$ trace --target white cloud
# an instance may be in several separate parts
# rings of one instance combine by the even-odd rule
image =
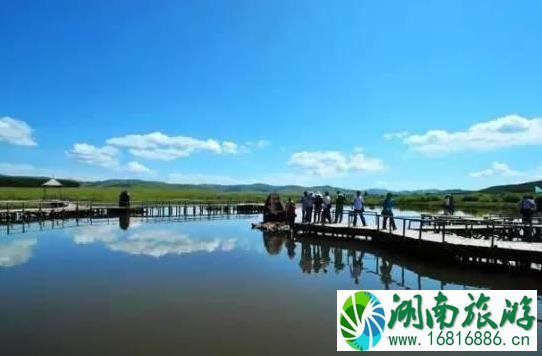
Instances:
[[[403,143],[410,146],[415,151],[430,155],[436,155],[462,151],[472,150],[483,151],[515,146],[542,145],[542,118],[525,118],[518,115],[509,115],[492,120],[475,124],[463,131],[450,132],[443,130],[430,130],[423,134],[411,134],[403,137]]]
[[[261,149],[269,146],[270,144],[271,143],[267,140],[262,139],[262,140],[253,141],[249,141],[245,142],[245,146],[248,148],[257,148]]]
[[[34,238],[30,239],[26,239],[12,240],[4,241],[0,242],[0,267],[12,267],[26,263],[31,257],[33,249],[37,243],[37,239]]]
[[[109,146],[105,146],[100,148],[95,146],[84,143],[77,143],[73,145],[71,150],[67,151],[68,156],[79,162],[85,163],[87,164],[96,165],[108,168],[115,168],[119,166],[118,159],[118,151],[116,148]]]
[[[149,168],[140,163],[136,161],[132,161],[128,163],[123,167],[123,170],[132,173],[150,173],[151,171]]]
[[[410,135],[411,134],[407,131],[403,131],[401,132],[391,133],[387,133],[382,136],[387,140],[396,139],[402,139]]]
[[[159,132],[154,132],[147,134],[135,134],[111,138],[107,140],[107,144],[113,146],[127,148],[132,155],[148,159],[165,160],[172,160],[177,158],[186,157],[197,152],[208,152],[216,154],[236,154],[240,152],[239,146],[236,143],[228,141],[220,142],[213,139],[202,140],[184,136],[169,136]]]
[[[228,141],[224,141],[222,145],[223,149],[223,152],[227,154],[237,154],[239,151],[239,147],[236,143]]]
[[[479,171],[470,173],[469,176],[478,178],[481,177],[494,176],[498,175],[501,176],[516,176],[521,175],[521,172],[511,169],[506,163],[498,162],[493,162],[492,167]]]
[[[37,144],[34,140],[32,136],[32,129],[26,122],[8,117],[7,116],[0,118],[0,142],[5,142],[16,145],[27,146],[36,146]]]
[[[355,171],[380,171],[386,169],[381,159],[368,157],[358,148],[353,153],[347,156],[338,151],[307,151],[294,153],[290,159],[289,164],[295,166],[305,169],[311,174],[322,176],[332,176],[342,172]]]

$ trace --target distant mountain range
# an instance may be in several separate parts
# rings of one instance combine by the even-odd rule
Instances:
[[[14,176],[0,175],[0,187],[40,187],[44,183],[50,179],[50,177],[41,177],[19,176]],[[60,182],[67,187],[78,187],[82,184],[74,180],[62,179],[56,179]]]
[[[354,194],[356,190],[324,185],[326,186],[313,186],[309,187],[297,185],[272,185],[260,183],[250,184],[225,185],[213,184],[176,184],[157,181],[150,181],[134,179],[113,179],[101,181],[89,182],[78,182],[73,180],[57,179],[66,186],[71,187],[85,186],[94,187],[108,187],[131,188],[135,187],[144,188],[177,189],[197,189],[210,190],[220,192],[244,192],[267,193],[272,192],[301,194],[305,191],[322,192],[328,191],[332,193],[339,191],[345,192],[347,194]],[[39,187],[50,178],[47,177],[9,176],[4,175],[0,175],[0,187]],[[393,192],[396,194],[438,194],[461,193],[466,193],[469,191],[456,189],[450,190],[440,190],[432,189],[430,190],[409,190]],[[372,195],[385,195],[390,190],[382,189],[366,189],[367,194]]]
[[[542,189],[542,181],[538,180],[540,181],[535,181],[517,184],[505,185],[494,186],[486,188],[481,190],[481,192],[488,193],[530,193],[534,192],[536,186],[541,187]]]

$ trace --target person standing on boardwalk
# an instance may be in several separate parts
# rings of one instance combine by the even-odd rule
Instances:
[[[320,192],[317,192],[314,197],[314,221],[315,223],[319,223],[321,219],[321,214],[323,202],[323,200],[322,196]]]
[[[344,195],[339,191],[338,190],[337,195],[335,211],[335,221],[334,219],[335,224],[340,223],[342,223],[344,206],[346,199]]]
[[[454,200],[452,195],[451,194],[446,196],[444,200],[443,205],[444,214],[447,215],[453,215],[455,211]]]
[[[393,215],[393,212],[394,202],[392,199],[392,195],[391,193],[387,193],[386,198],[383,203],[383,208],[382,212],[383,220],[383,229],[385,230],[387,227],[387,221],[389,218],[390,222],[390,225],[391,229],[395,230],[397,229]]]
[[[364,201],[361,194],[361,190],[356,192],[356,197],[354,198],[353,207],[354,220],[353,221],[353,226],[357,226],[357,216],[359,215],[363,226],[367,226],[366,221],[363,214],[364,210]]]
[[[304,191],[303,195],[300,202],[302,206],[302,223],[308,222],[307,221],[307,210],[309,206],[308,201],[309,203],[309,195],[307,191]]]
[[[311,223],[314,201],[313,193],[309,192],[307,196],[305,198],[305,211],[304,222],[309,224]]]
[[[323,198],[323,212],[321,221],[323,225],[324,223],[325,225],[326,221],[331,224],[331,213],[332,201],[328,191],[326,191]]]
[[[286,210],[286,223],[291,227],[289,228],[293,228],[295,222],[296,212],[295,214],[296,209],[295,205],[291,198],[289,198],[286,207],[285,212]]]
[[[520,203],[520,213],[522,216],[522,222],[527,224],[531,224],[532,222],[532,217],[537,210],[536,204],[532,196],[528,195],[525,195],[522,199]]]

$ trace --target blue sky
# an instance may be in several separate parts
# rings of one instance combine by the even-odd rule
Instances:
[[[497,184],[533,180],[542,177],[542,72],[540,68],[542,28],[540,1],[234,1],[0,1],[0,173],[42,175],[83,179],[136,178],[188,183],[213,183],[332,184],[352,188],[416,189],[421,188],[477,188]]]

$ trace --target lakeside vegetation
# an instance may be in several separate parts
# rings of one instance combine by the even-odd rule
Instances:
[[[132,201],[171,201],[176,200],[225,202],[229,201],[242,202],[263,202],[268,193],[248,192],[222,192],[204,189],[169,189],[161,188],[139,187],[134,186],[128,189]],[[117,187],[92,187],[87,186],[76,188],[64,188],[56,190],[49,190],[48,197],[53,198],[59,198],[77,201],[114,202],[118,201],[119,194],[124,189]],[[39,200],[43,198],[43,188],[36,188],[0,187],[0,201],[5,200]]]
[[[113,180],[81,183],[73,181],[60,180],[69,186],[58,189],[49,189],[47,195],[52,198],[59,197],[74,201],[117,202],[120,191],[128,190],[131,196],[132,201],[162,201],[223,202],[263,202],[270,191],[277,191],[284,199],[291,198],[297,201],[304,190],[319,191],[328,191],[334,196],[337,190],[343,191],[351,201],[355,193],[353,190],[346,190],[329,186],[311,187],[293,186],[273,186],[264,184],[236,185],[227,186],[221,185],[205,185],[171,184],[160,182],[153,182],[134,180]],[[451,192],[453,192],[456,208],[488,208],[515,209],[523,194],[532,192],[537,184],[542,186],[542,182],[531,182],[522,184],[491,187],[476,192],[461,191],[440,191],[402,192],[394,193],[394,198],[398,207],[416,207],[428,209],[437,209],[441,207],[444,197]],[[43,198],[44,192],[40,185],[49,178],[39,177],[20,177],[0,176],[0,201],[11,200],[39,200]],[[371,205],[379,205],[387,191],[379,190],[368,190],[365,196],[366,204]]]
[[[175,200],[213,202],[263,202],[267,196],[268,192],[249,191],[237,191],[231,192],[199,188],[179,188],[145,187],[132,186],[128,188],[132,201],[171,201]],[[484,193],[454,194],[456,208],[487,208],[491,207],[508,208],[516,208],[522,195],[517,193],[500,193],[496,194]],[[52,198],[61,198],[76,201],[117,202],[119,194],[124,188],[118,187],[103,187],[83,186],[76,188],[71,187],[54,190],[49,189],[48,196]],[[395,195],[395,199],[397,207],[416,207],[436,209],[441,207],[445,194],[427,193],[425,194],[417,194]],[[43,188],[0,187],[0,200],[39,200],[43,198]],[[379,205],[383,199],[384,195],[365,195],[367,205]],[[291,198],[297,201],[302,193],[282,191],[281,195],[284,199]],[[349,200],[353,199],[353,194],[348,194]]]

